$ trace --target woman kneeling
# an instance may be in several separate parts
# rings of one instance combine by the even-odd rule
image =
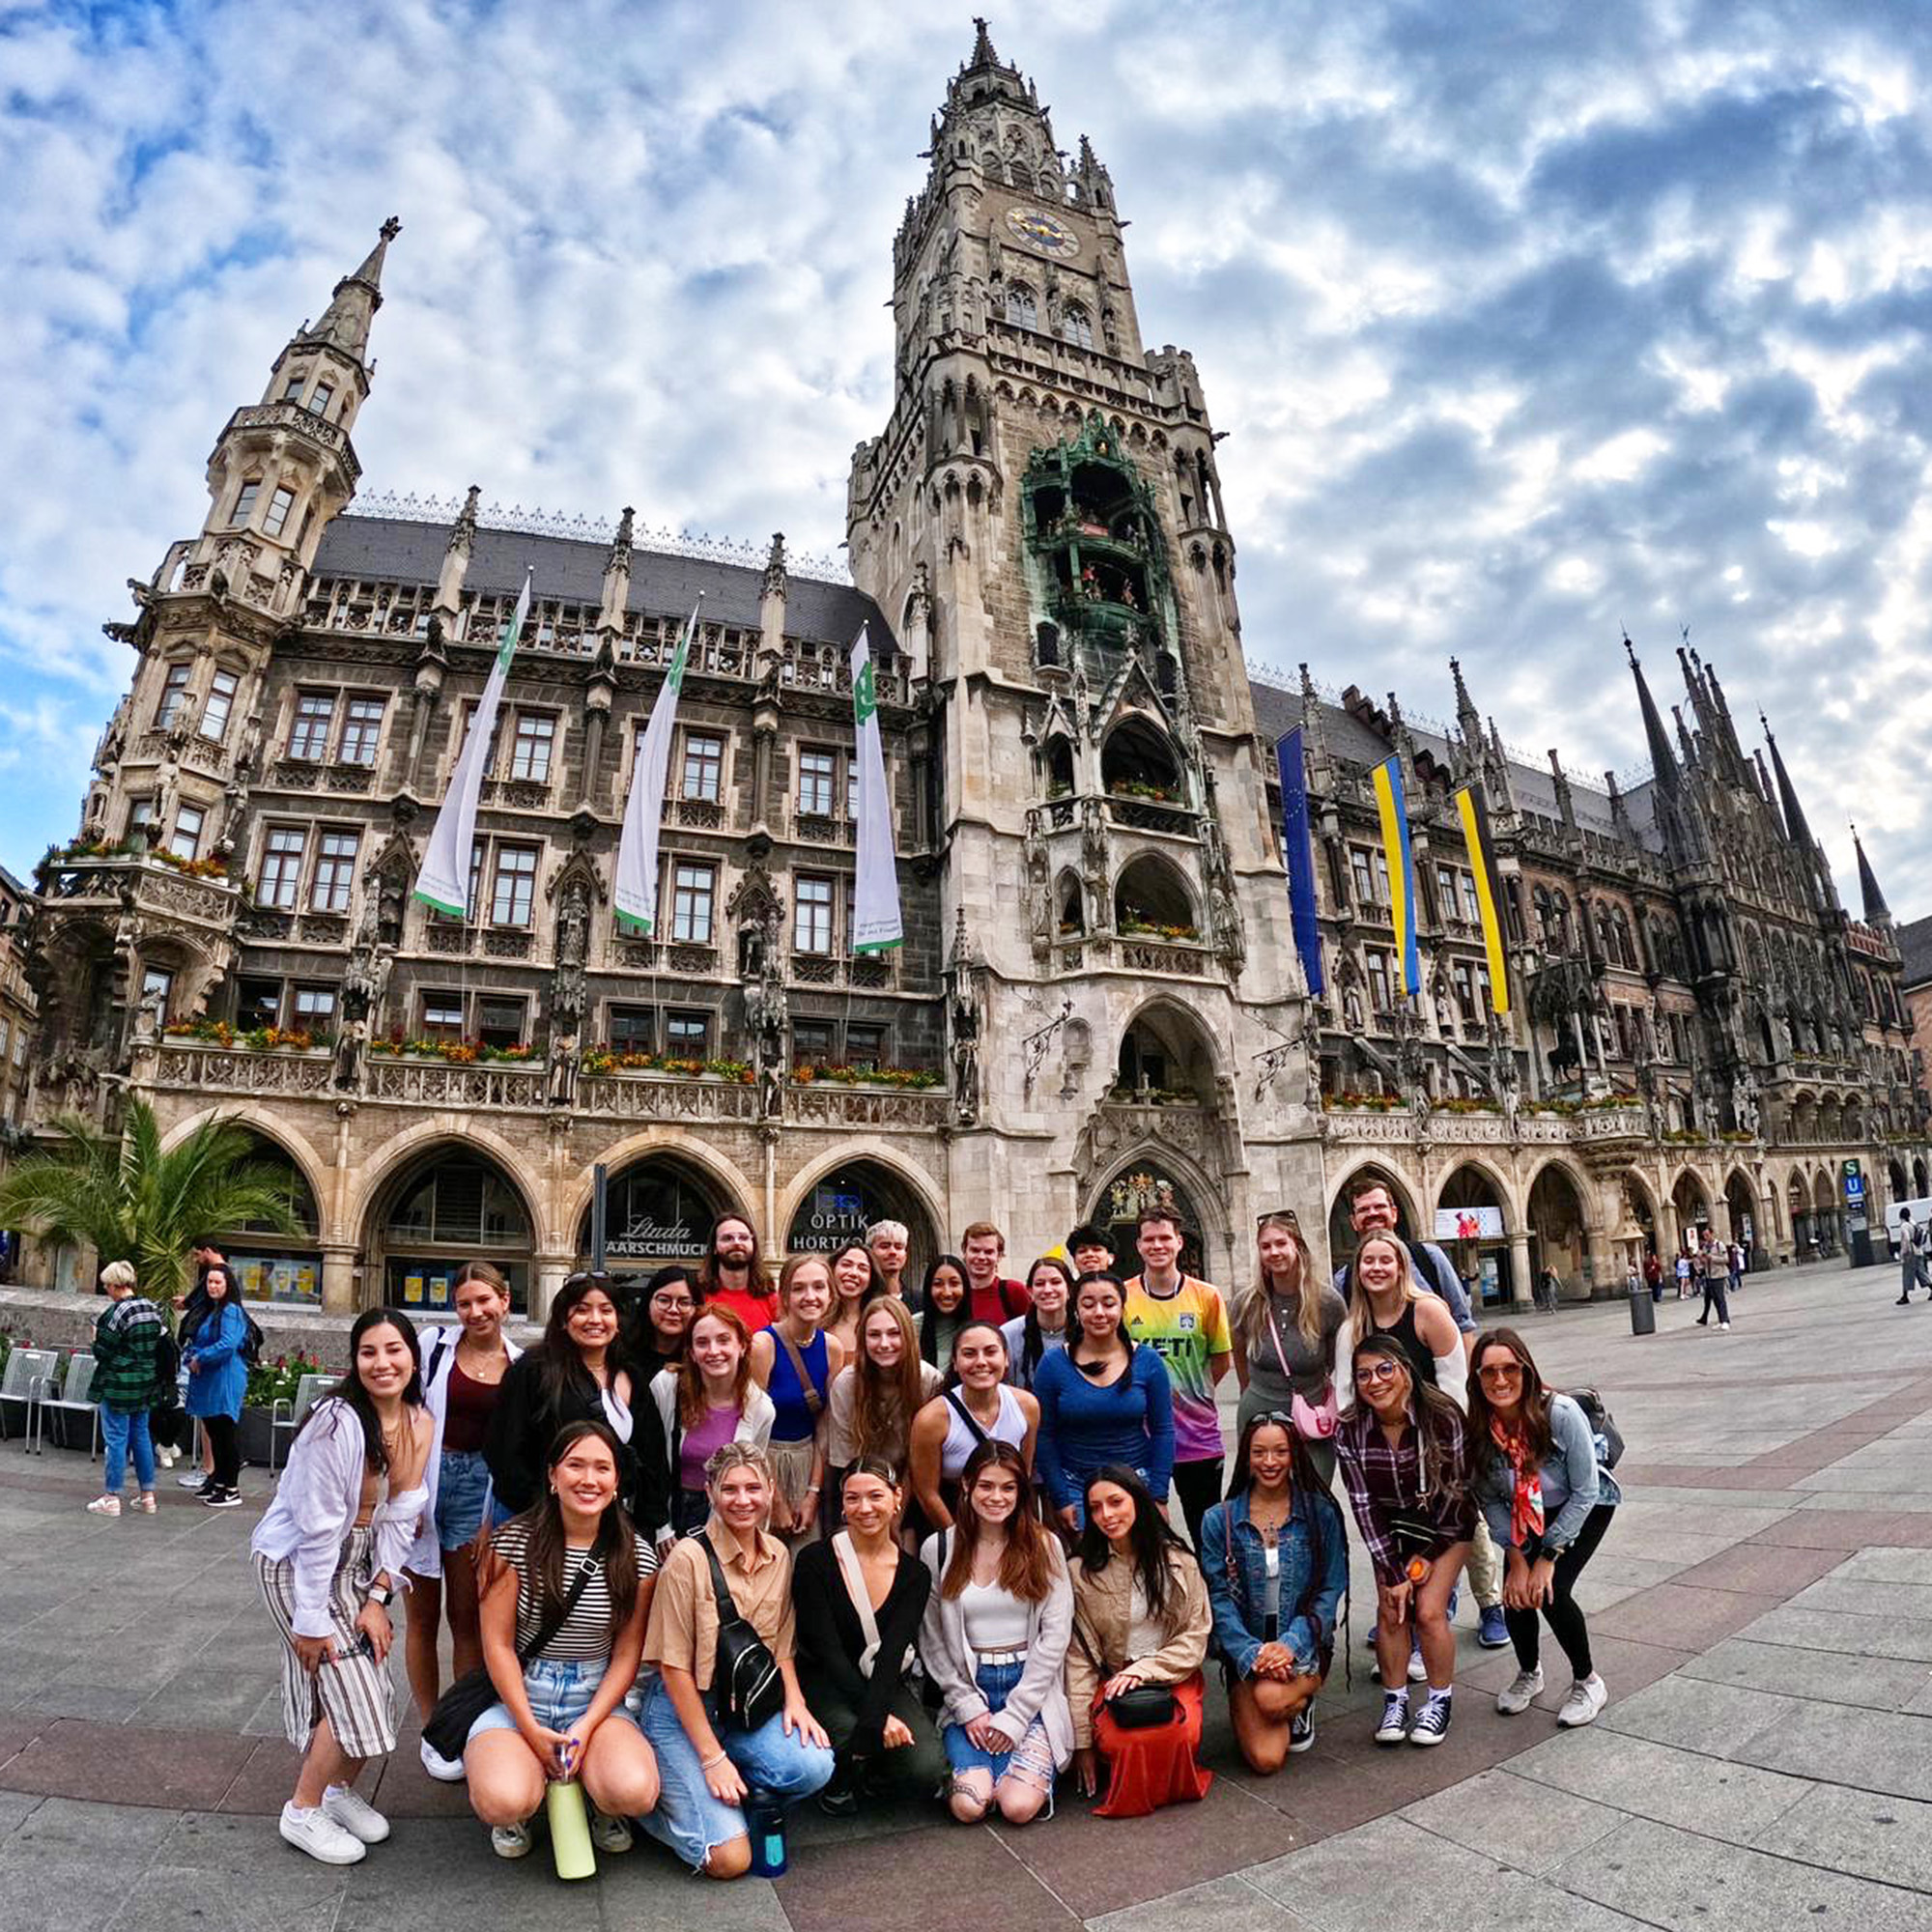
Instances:
[[[761,1528],[774,1494],[771,1463],[763,1447],[739,1439],[717,1449],[704,1468],[711,1514],[698,1534],[676,1541],[664,1562],[647,1627],[641,1682],[643,1731],[657,1752],[664,1784],[659,1808],[641,1820],[644,1829],[708,1877],[726,1880],[742,1875],[751,1864],[751,1840],[744,1808],[750,1798],[780,1806],[812,1795],[828,1783],[836,1764],[828,1737],[806,1705],[796,1671],[790,1561],[783,1545]],[[749,1730],[732,1722],[718,1681],[721,1596],[764,1647],[782,1686],[782,1708]]]
[[[548,1780],[580,1777],[592,1805],[591,1836],[599,1851],[621,1853],[633,1842],[624,1817],[651,1811],[658,1799],[658,1768],[630,1703],[657,1566],[654,1550],[635,1532],[617,1498],[621,1447],[607,1425],[580,1420],[559,1430],[548,1455],[548,1492],[535,1507],[501,1525],[489,1541],[480,1626],[485,1662],[499,1699],[473,1723],[463,1756],[469,1799],[476,1815],[492,1829],[492,1847],[501,1858],[521,1858],[531,1849],[529,1820],[543,1803]]]
[[[1289,1413],[1265,1410],[1252,1418],[1240,1435],[1228,1500],[1207,1512],[1200,1551],[1229,1689],[1230,1707],[1236,1742],[1249,1768],[1264,1776],[1280,1770],[1288,1753],[1305,1750],[1314,1743],[1312,1704],[1330,1664],[1337,1610],[1348,1582],[1347,1546],[1340,1511],[1319,1478]]]
[[[1067,1661],[1068,1694],[1076,1731],[1075,1774],[1082,1792],[1092,1796],[1099,1784],[1099,1760],[1108,1766],[1107,1794],[1095,1816],[1133,1817],[1206,1796],[1213,1776],[1197,1762],[1203,1722],[1204,1665],[1212,1617],[1200,1567],[1167,1524],[1147,1484],[1132,1469],[1111,1464],[1088,1480],[1083,1498],[1086,1523],[1072,1568],[1076,1634]]]
[[[1071,1626],[1073,1595],[1061,1548],[1026,1505],[1031,1495],[1025,1457],[1014,1444],[990,1439],[975,1449],[963,1467],[955,1523],[926,1539],[921,1556],[935,1584],[924,1612],[919,1648],[928,1675],[942,1695],[943,1743],[952,1773],[950,1806],[960,1822],[976,1823],[995,1808],[1009,1824],[1028,1823],[1051,1801],[1054,1779],[1072,1755],[1074,1730],[1064,1684],[1064,1666]]]

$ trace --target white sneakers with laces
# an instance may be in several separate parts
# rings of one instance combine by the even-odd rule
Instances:
[[[1526,1670],[1520,1670],[1511,1684],[1497,1695],[1496,1708],[1500,1714],[1510,1716],[1519,1715],[1527,1710],[1546,1686],[1541,1664]]]
[[[1607,1704],[1607,1688],[1600,1674],[1594,1673],[1588,1678],[1575,1681],[1556,1719],[1559,1727],[1574,1728],[1589,1725]]]
[[[390,1825],[384,1817],[351,1788],[332,1784],[326,1788],[321,1809],[331,1821],[349,1833],[365,1845],[384,1842],[390,1836]]]
[[[420,1758],[425,1771],[433,1779],[442,1782],[462,1782],[466,1776],[465,1765],[460,1758],[452,1760],[441,1755],[425,1739],[420,1741]]]
[[[302,1809],[290,1803],[284,1805],[278,1821],[279,1835],[288,1843],[323,1863],[348,1866],[366,1858],[366,1846],[363,1841],[330,1818],[323,1807]]]
[[[491,1831],[491,1843],[494,1854],[502,1859],[515,1860],[525,1858],[532,1850],[533,1838],[527,1823],[494,1827]]]

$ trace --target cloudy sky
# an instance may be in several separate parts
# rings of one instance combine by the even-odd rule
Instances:
[[[1452,652],[1508,739],[1587,774],[1634,766],[1642,747],[1617,638],[1629,626],[1665,696],[1685,623],[1742,712],[1765,706],[1840,880],[1856,898],[1846,818],[1857,817],[1900,916],[1932,912],[1932,660],[1923,630],[1932,602],[1932,175],[1927,108],[1932,9],[1833,0],[1233,4],[1037,0],[991,23],[996,44],[1035,76],[1065,148],[1086,130],[1114,173],[1146,340],[1192,347],[1218,424],[1250,656],[1447,715]],[[95,739],[131,667],[99,628],[203,513],[202,462],[229,410],[257,396],[276,350],[396,212],[375,390],[355,433],[368,485],[607,515],[628,501],[647,523],[835,548],[851,447],[882,425],[890,400],[890,242],[946,79],[971,45],[967,14],[924,5],[402,0],[87,7],[0,1],[0,354],[11,380],[0,420],[0,862],[24,874],[48,839],[71,834]]]

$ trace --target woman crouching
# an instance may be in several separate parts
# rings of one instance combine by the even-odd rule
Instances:
[[[522,1858],[532,1846],[528,1821],[543,1803],[548,1781],[580,1777],[591,1804],[590,1833],[600,1852],[628,1851],[633,1839],[624,1818],[650,1812],[658,1797],[657,1762],[639,1731],[632,1698],[657,1564],[654,1550],[635,1530],[617,1498],[622,1449],[608,1425],[586,1420],[564,1425],[548,1451],[547,1492],[535,1507],[498,1526],[490,1540],[480,1609],[484,1659],[499,1700],[472,1724],[463,1757],[470,1803],[499,1858]]]

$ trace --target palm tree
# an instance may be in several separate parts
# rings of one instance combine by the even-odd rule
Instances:
[[[200,1236],[253,1226],[287,1236],[304,1232],[292,1213],[288,1175],[259,1156],[253,1136],[228,1117],[212,1118],[165,1151],[153,1107],[138,1096],[129,1100],[122,1132],[110,1135],[79,1116],[62,1116],[53,1124],[62,1144],[22,1160],[0,1179],[0,1226],[22,1226],[56,1242],[91,1243],[100,1265],[119,1259],[133,1263],[142,1289],[164,1313],[186,1287],[189,1243]]]

